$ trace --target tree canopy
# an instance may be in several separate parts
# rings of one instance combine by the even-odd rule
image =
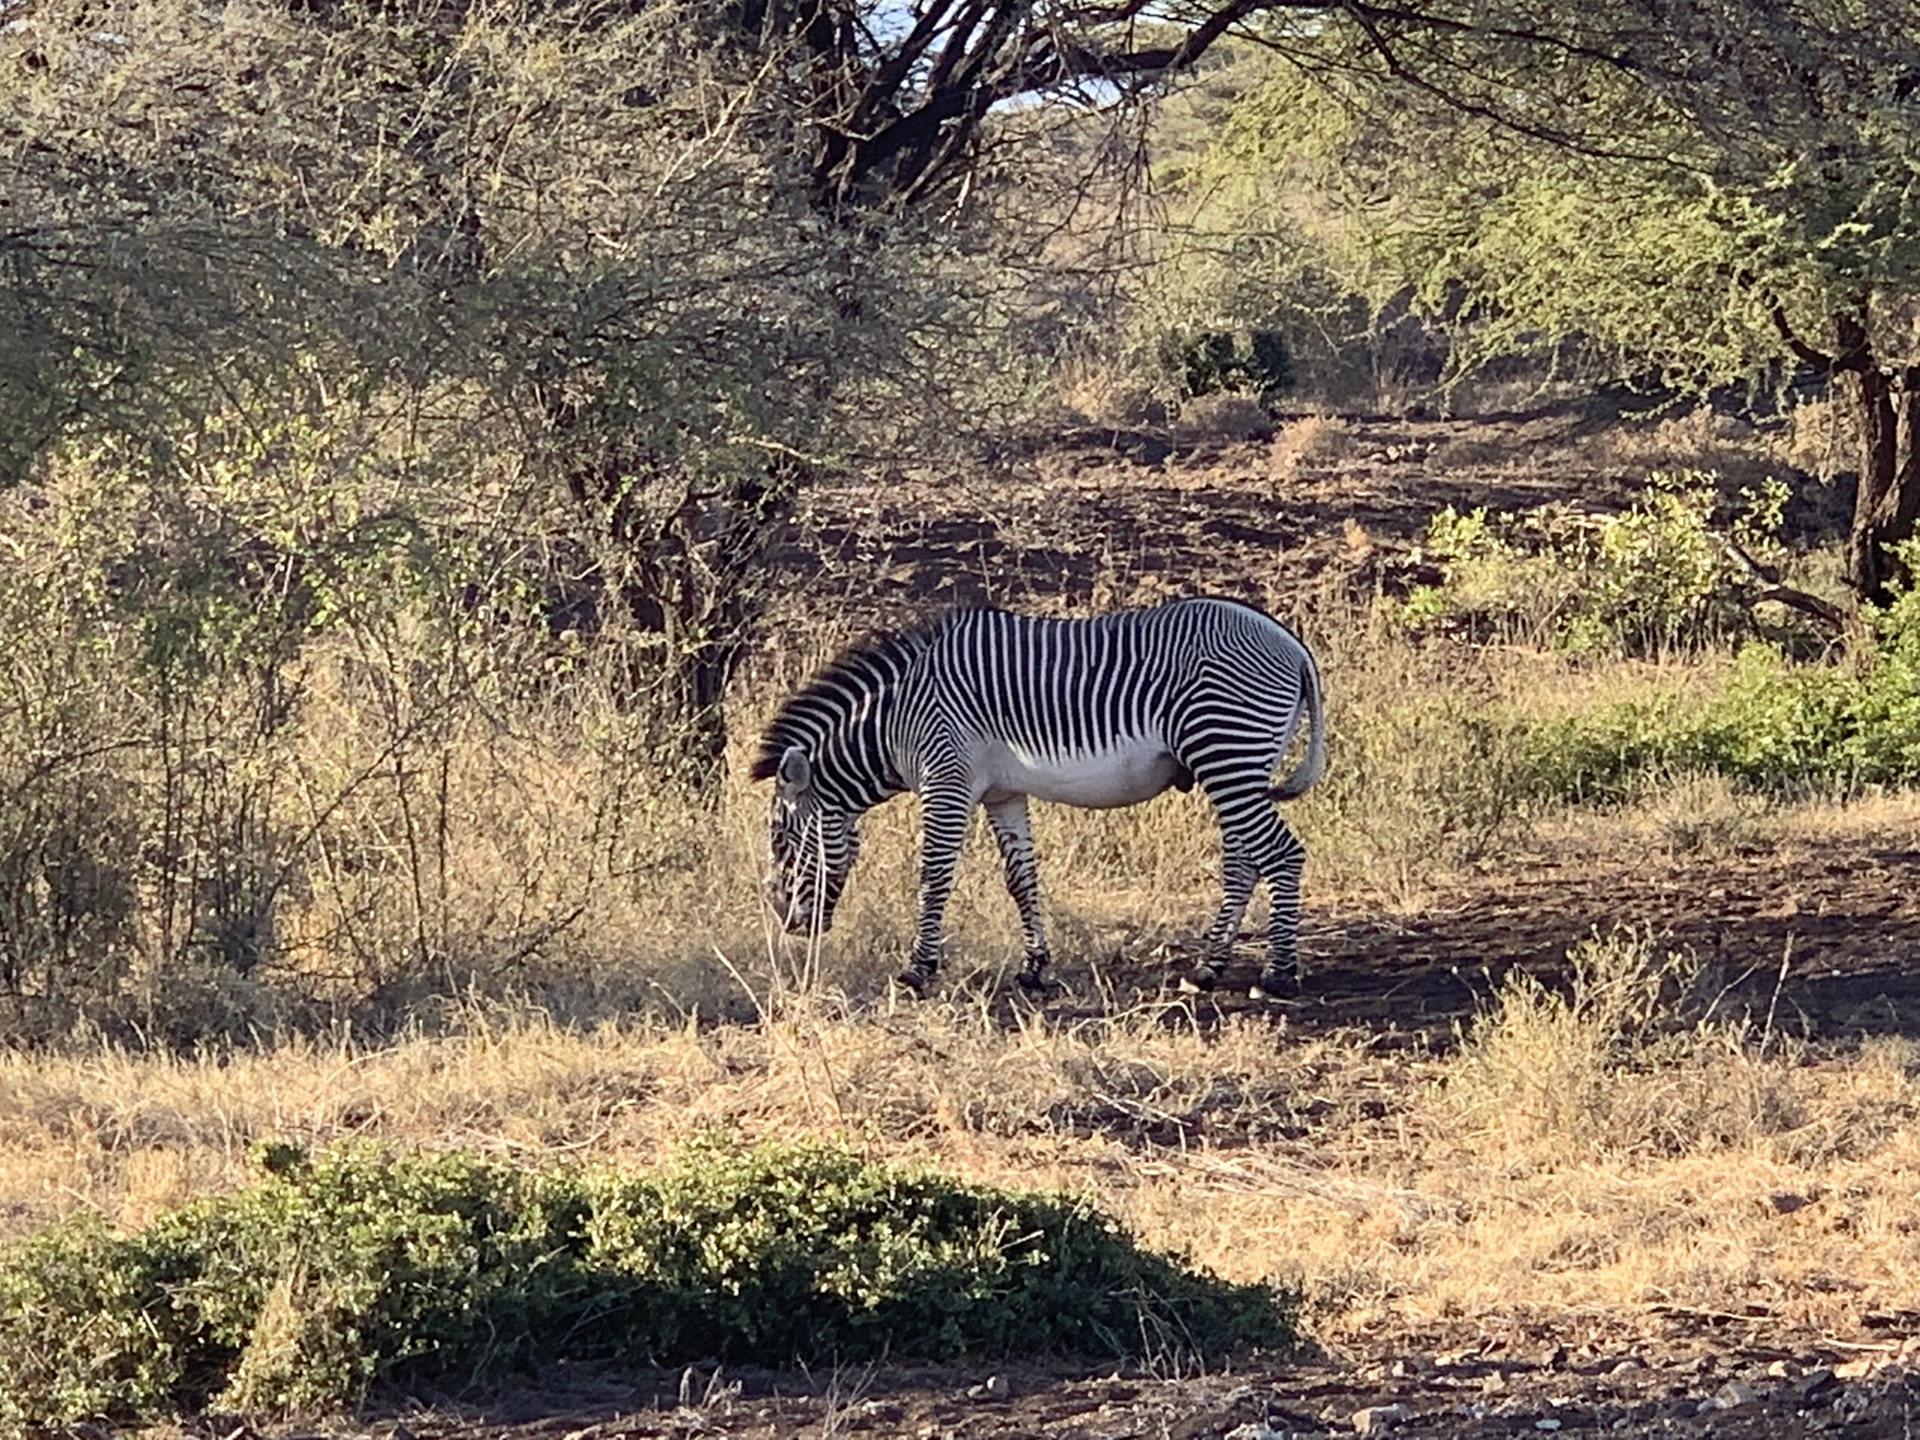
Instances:
[[[1663,25],[1637,4],[1590,7],[1554,40],[1550,19],[1520,42],[1501,42],[1502,6],[1487,7],[1478,26],[1431,31],[1409,59],[1389,45],[1359,46],[1331,31],[1310,37],[1310,61],[1242,54],[1243,93],[1199,174],[1209,211],[1201,227],[1305,240],[1376,303],[1404,292],[1450,337],[1456,374],[1497,355],[1552,355],[1572,344],[1610,373],[1692,390],[1811,371],[1837,385],[1858,420],[1861,479],[1847,574],[1857,592],[1880,599],[1901,570],[1891,547],[1911,535],[1920,504],[1920,84],[1920,9],[1740,4],[1662,8]]]

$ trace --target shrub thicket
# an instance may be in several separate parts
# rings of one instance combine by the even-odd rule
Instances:
[[[1415,590],[1394,614],[1417,635],[1439,627],[1502,634],[1586,656],[1699,655],[1715,647],[1738,646],[1725,682],[1706,699],[1638,698],[1540,721],[1486,706],[1487,724],[1506,736],[1501,790],[1511,804],[1620,802],[1673,774],[1714,772],[1750,789],[1779,795],[1836,794],[1920,782],[1920,593],[1896,585],[1888,605],[1861,607],[1862,627],[1848,653],[1807,662],[1805,632],[1758,633],[1743,582],[1754,556],[1776,565],[1785,557],[1776,538],[1783,493],[1773,485],[1748,493],[1723,532],[1716,526],[1717,487],[1711,475],[1686,472],[1654,477],[1642,499],[1612,517],[1443,511],[1431,525],[1424,551],[1441,565],[1442,582]]]
[[[1698,649],[1753,630],[1741,583],[1748,573],[1738,554],[1775,564],[1785,558],[1778,537],[1787,491],[1778,480],[1744,491],[1722,534],[1715,521],[1723,508],[1717,476],[1701,471],[1655,472],[1641,496],[1617,514],[1597,515],[1556,506],[1523,513],[1444,510],[1431,521],[1422,550],[1443,572],[1442,584],[1415,588],[1402,607],[1402,617],[1417,627],[1450,621],[1576,652],[1611,652],[1633,655]]]
[[[1069,1197],[1011,1193],[869,1163],[839,1148],[811,1145],[741,1148],[705,1140],[658,1174],[516,1170],[465,1155],[405,1156],[349,1147],[310,1160],[292,1145],[262,1147],[263,1178],[242,1192],[186,1206],[123,1238],[88,1220],[68,1223],[31,1240],[0,1265],[0,1429],[102,1417],[156,1418],[209,1405],[313,1408],[352,1402],[376,1381],[462,1390],[562,1358],[665,1364],[709,1358],[768,1365],[878,1358],[943,1359],[966,1353],[1116,1357],[1174,1351],[1205,1355],[1293,1341],[1293,1297],[1267,1285],[1231,1285],[1139,1248],[1099,1211]]]
[[[1773,644],[1755,641],[1741,648],[1727,684],[1701,704],[1629,702],[1533,727],[1526,744],[1532,789],[1545,797],[1591,803],[1630,798],[1647,778],[1689,771],[1715,772],[1755,790],[1789,796],[1815,794],[1848,795],[1870,788],[1920,784],[1920,592],[1901,590],[1888,607],[1864,607],[1867,634],[1857,653],[1833,663],[1796,663]]]

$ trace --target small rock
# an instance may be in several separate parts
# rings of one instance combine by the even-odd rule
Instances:
[[[1772,1379],[1792,1379],[1794,1374],[1794,1368],[1790,1362],[1785,1360],[1777,1360],[1768,1365],[1765,1374]]]
[[[1768,1203],[1777,1214],[1790,1214],[1812,1203],[1808,1196],[1794,1192],[1782,1191],[1772,1193],[1768,1198]]]
[[[1484,1394],[1498,1394],[1504,1392],[1507,1388],[1506,1378],[1501,1370],[1495,1369],[1484,1376],[1481,1382],[1481,1388]]]
[[[1612,1376],[1618,1376],[1630,1373],[1644,1368],[1642,1363],[1637,1357],[1629,1356],[1618,1361],[1607,1373]]]
[[[1561,1430],[1563,1422],[1556,1418],[1546,1417],[1535,1421],[1533,1427],[1537,1430],[1551,1432]]]
[[[1395,1378],[1404,1378],[1428,1374],[1434,1370],[1436,1363],[1433,1357],[1424,1354],[1416,1353],[1395,1360],[1390,1368],[1390,1375]]]
[[[1838,1380],[1832,1367],[1821,1366],[1807,1370],[1798,1380],[1796,1388],[1801,1396],[1810,1397],[1836,1384]]]
[[[1907,1337],[1901,1344],[1897,1358],[1904,1363],[1920,1362],[1920,1334],[1915,1334]]]
[[[1225,1433],[1221,1440],[1289,1440],[1288,1432],[1278,1431],[1263,1423],[1249,1423],[1241,1425]]]
[[[1716,1408],[1726,1410],[1734,1409],[1744,1405],[1759,1403],[1762,1397],[1754,1388],[1738,1380],[1730,1380],[1717,1391],[1713,1398]]]
[[[1832,1372],[1835,1377],[1843,1381],[1864,1379],[1870,1377],[1885,1361],[1885,1357],[1876,1354],[1864,1356],[1835,1365]]]
[[[968,1389],[968,1398],[981,1401],[999,1401],[1007,1399],[1010,1393],[1010,1386],[1003,1376],[997,1374],[988,1377],[985,1381]]]
[[[1352,1417],[1352,1426],[1356,1433],[1362,1435],[1379,1435],[1410,1418],[1412,1413],[1409,1407],[1399,1403],[1366,1407],[1355,1412]]]

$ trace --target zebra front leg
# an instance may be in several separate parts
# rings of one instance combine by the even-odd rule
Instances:
[[[1050,959],[1043,933],[1036,859],[1032,841],[1027,798],[1019,795],[985,807],[1002,859],[1006,885],[1019,910],[1025,954],[1023,966],[1017,977],[1019,985],[1029,991],[1040,991],[1044,985],[1043,975]]]
[[[919,995],[938,971],[941,957],[944,910],[950,896],[967,825],[975,801],[964,789],[939,788],[923,791],[921,865],[916,936],[912,957],[898,980]]]

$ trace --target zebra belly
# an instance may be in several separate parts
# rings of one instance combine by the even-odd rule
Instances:
[[[1092,753],[1056,756],[1029,753],[1016,746],[995,741],[986,757],[983,802],[992,803],[1020,793],[1036,799],[1088,808],[1111,808],[1140,803],[1161,793],[1186,773],[1175,758],[1157,738],[1141,737]]]

